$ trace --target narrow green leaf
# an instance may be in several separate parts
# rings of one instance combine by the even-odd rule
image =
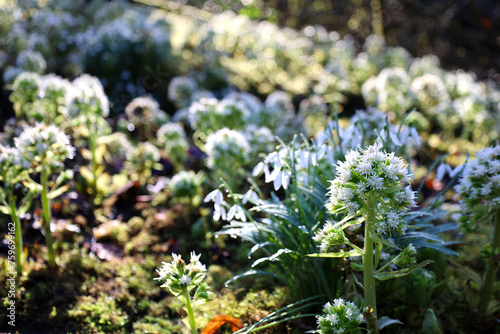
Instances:
[[[400,324],[403,325],[403,324],[400,320],[396,319],[392,319],[388,317],[384,316],[378,319],[378,326],[379,330],[381,330],[386,327],[390,325],[396,324]]]
[[[377,273],[373,275],[376,279],[381,280],[381,281],[404,276],[420,268],[422,268],[434,261],[429,260],[426,260],[418,264],[410,266],[410,267],[404,269],[388,272],[383,272]]]
[[[317,253],[309,254],[306,256],[312,257],[316,257],[333,258],[352,257],[361,256],[364,254],[363,253],[357,250],[350,250],[352,251],[341,252],[321,253]]]

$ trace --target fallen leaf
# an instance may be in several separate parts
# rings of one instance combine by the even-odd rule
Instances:
[[[218,329],[228,322],[231,327],[231,330],[234,332],[242,328],[243,328],[243,323],[240,319],[230,316],[217,316],[213,318],[212,318],[206,327],[203,331],[202,334],[214,334],[216,331]]]

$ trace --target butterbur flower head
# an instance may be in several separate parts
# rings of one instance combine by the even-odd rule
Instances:
[[[331,222],[327,222],[323,228],[319,231],[316,234],[313,238],[316,242],[320,243],[320,248],[321,252],[327,252],[330,247],[333,246],[346,244],[349,240],[346,237],[343,230],[339,227],[335,227]]]
[[[161,286],[167,287],[173,294],[177,295],[185,293],[186,291],[190,291],[194,288],[201,289],[202,294],[199,298],[209,299],[209,294],[206,290],[206,284],[202,282],[205,277],[206,266],[199,261],[201,254],[197,255],[192,251],[190,259],[190,263],[186,265],[186,264],[180,255],[172,254],[173,258],[170,263],[162,262],[162,267],[157,271],[160,276],[155,278],[155,279],[165,283]]]
[[[471,209],[478,205],[487,205],[493,207],[500,207],[500,145],[497,146],[484,148],[476,154],[476,159],[468,162],[464,169],[459,183],[455,188],[463,204],[467,209]]]
[[[242,133],[230,129],[224,128],[209,136],[206,143],[205,147],[208,158],[208,166],[211,168],[218,168],[226,166],[241,166],[246,164],[250,150],[250,146]]]
[[[35,100],[40,88],[42,84],[42,80],[39,74],[28,72],[23,72],[16,78],[13,84],[13,93],[11,97],[14,103],[21,103],[32,102]]]
[[[190,105],[193,93],[199,89],[198,85],[195,79],[187,76],[180,76],[173,78],[169,85],[168,90],[168,98],[174,102],[179,108],[184,108]]]
[[[42,168],[54,172],[62,168],[64,160],[73,158],[76,149],[70,143],[69,136],[65,135],[63,131],[53,125],[48,126],[42,123],[39,123],[34,126],[25,129],[18,138],[15,138],[15,146],[26,160],[30,162],[32,168],[39,172]]]
[[[156,126],[159,124],[165,123],[167,116],[164,111],[160,109],[158,102],[149,96],[142,96],[134,99],[126,106],[125,111],[128,120],[133,124],[135,128],[139,128],[143,130],[143,131],[148,129],[148,125],[151,126]]]
[[[202,98],[190,105],[189,110],[188,119],[192,128],[200,131],[205,132],[212,129],[220,129],[221,125],[217,124],[217,112],[218,100],[214,98]]]
[[[174,175],[169,183],[169,187],[172,192],[172,196],[175,198],[194,198],[195,196],[200,194],[201,178],[196,174],[192,171],[181,171]]]
[[[250,116],[251,112],[244,103],[235,99],[230,97],[227,97],[221,100],[217,106],[217,119],[218,123],[232,129],[240,129],[245,128],[247,121]]]
[[[329,200],[326,205],[327,209],[331,212],[344,211],[353,216],[363,214],[367,208],[367,199],[369,195],[375,196],[378,203],[385,203],[377,210],[379,215],[377,229],[379,233],[385,233],[391,230],[405,231],[404,221],[400,218],[399,213],[408,210],[415,205],[415,196],[409,185],[410,176],[406,165],[401,158],[397,157],[392,153],[386,153],[380,150],[375,144],[364,150],[351,151],[345,155],[345,162],[338,161],[337,167],[336,178],[332,181],[329,190]],[[388,213],[383,207],[393,208]]]
[[[75,79],[72,83],[72,88],[67,97],[68,112],[70,117],[75,118],[82,116],[89,117],[93,115],[105,117],[109,116],[109,102],[102,85],[98,78],[85,74]]]
[[[16,60],[16,66],[24,71],[27,71],[41,74],[46,70],[47,64],[41,53],[37,51],[29,50],[29,49],[20,52]]]
[[[24,174],[30,166],[29,162],[20,153],[18,149],[4,146],[0,145],[0,179],[4,184],[5,186],[12,185],[19,182],[23,177]]]
[[[326,303],[323,308],[322,313],[316,317],[317,319],[318,328],[317,332],[324,334],[344,333],[355,334],[361,333],[360,324],[364,323],[365,321],[360,309],[353,303],[339,298],[331,302]]]
[[[394,258],[393,262],[396,266],[401,267],[406,267],[412,264],[416,264],[415,254],[416,256],[416,251],[415,247],[411,244],[409,244],[401,253]]]
[[[144,143],[139,143],[136,147],[129,151],[127,155],[127,159],[130,165],[139,169],[142,167],[152,168],[152,166],[161,158],[160,153],[157,147],[152,144],[148,142],[142,142]]]

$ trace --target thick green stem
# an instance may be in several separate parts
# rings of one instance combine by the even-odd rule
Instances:
[[[51,266],[55,265],[55,252],[53,246],[53,241],[50,227],[51,223],[51,205],[50,200],[48,196],[48,174],[46,169],[42,169],[41,174],[42,196],[43,219],[43,223],[42,225],[44,229],[45,233],[46,244],[48,248],[48,265]]]
[[[20,276],[22,272],[22,267],[24,262],[22,257],[23,249],[23,242],[22,237],[21,224],[18,216],[14,197],[11,191],[8,198],[10,208],[10,212],[11,218],[14,224],[15,232],[15,241],[16,267],[17,275]]]
[[[364,283],[364,290],[365,306],[373,309],[372,313],[373,317],[367,320],[368,328],[372,334],[378,334],[376,303],[375,279],[373,276],[374,272],[373,261],[374,263],[373,254],[373,250],[374,248],[373,241],[370,233],[375,222],[375,208],[376,204],[373,200],[373,195],[369,194],[367,200],[367,204],[368,208],[365,220],[365,233],[364,250],[363,261]]]
[[[499,268],[498,257],[500,249],[500,209],[496,211],[496,215],[493,222],[494,226],[492,243],[491,243],[493,251],[493,258],[488,260],[485,273],[483,279],[479,300],[477,312],[480,319],[484,319],[487,315],[487,311],[491,295],[492,295],[494,285],[496,280],[497,274]]]
[[[194,316],[194,312],[193,308],[191,304],[191,298],[189,292],[186,287],[184,294],[186,301],[186,307],[189,319],[190,329],[192,334],[197,334],[196,324]]]
[[[96,143],[95,130],[92,126],[92,124],[89,120],[88,125],[88,129],[90,133],[89,136],[89,143],[92,159],[91,163],[92,165],[92,171],[93,177],[91,186],[92,188],[92,203],[94,206],[97,196],[97,176],[98,166],[96,158]]]

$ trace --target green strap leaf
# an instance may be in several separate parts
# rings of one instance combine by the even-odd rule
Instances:
[[[378,326],[379,330],[381,330],[385,327],[395,324],[399,324],[403,325],[403,324],[400,320],[396,319],[392,319],[388,317],[384,316],[378,319]]]
[[[404,276],[420,268],[422,268],[429,264],[434,262],[430,260],[426,260],[418,264],[413,265],[407,268],[399,270],[387,272],[377,272],[372,276],[379,280],[386,280],[390,279]]]
[[[306,256],[312,257],[316,257],[333,258],[352,257],[361,256],[364,254],[363,253],[357,250],[353,250],[349,251],[338,252],[324,253],[317,253],[309,254]]]

